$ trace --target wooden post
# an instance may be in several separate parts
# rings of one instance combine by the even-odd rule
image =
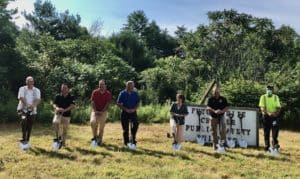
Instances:
[[[212,89],[216,83],[216,82],[215,78],[210,84],[209,86],[202,97],[200,101],[200,105],[204,105],[202,104],[206,101],[205,100],[207,97],[209,93]]]

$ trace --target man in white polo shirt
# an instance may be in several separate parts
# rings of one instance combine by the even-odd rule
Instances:
[[[28,144],[30,139],[31,129],[32,131],[32,125],[37,113],[37,106],[40,102],[41,96],[40,90],[38,88],[34,87],[34,81],[33,77],[29,76],[26,79],[26,85],[19,88],[18,97],[19,103],[17,108],[18,114],[20,114],[21,118],[22,136],[22,138],[20,142],[24,144]]]

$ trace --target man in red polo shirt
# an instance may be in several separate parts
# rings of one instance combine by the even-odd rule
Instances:
[[[103,134],[106,120],[107,116],[107,110],[110,104],[112,99],[112,95],[111,94],[107,89],[105,79],[104,81],[103,79],[99,81],[99,88],[95,89],[92,93],[91,98],[92,111],[90,121],[93,134],[92,142],[96,142],[99,147],[102,143]]]

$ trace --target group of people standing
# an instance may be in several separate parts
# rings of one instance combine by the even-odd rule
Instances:
[[[139,124],[137,113],[140,101],[139,96],[133,81],[127,81],[125,89],[120,92],[117,100],[117,104],[122,111],[120,115],[123,132],[123,143],[131,149],[136,149],[136,135],[138,130]],[[29,145],[30,136],[33,122],[36,117],[37,111],[37,107],[41,100],[41,93],[39,89],[34,86],[34,78],[29,75],[26,79],[26,85],[19,88],[18,97],[19,101],[17,111],[21,118],[22,138],[19,142]],[[90,100],[92,109],[90,117],[90,123],[93,135],[91,141],[95,146],[101,146],[103,142],[104,127],[108,116],[108,109],[112,101],[112,94],[107,90],[106,81],[102,79],[99,82],[99,87],[92,92]],[[281,107],[279,97],[273,93],[273,86],[268,84],[265,94],[260,97],[259,106],[263,115],[263,122],[265,149],[269,151],[270,145],[270,132],[272,129],[272,138],[273,136],[272,146],[278,150],[279,146],[278,138],[279,128],[279,115]],[[75,98],[71,95],[67,84],[61,84],[61,93],[56,96],[53,104],[54,112],[53,124],[55,133],[55,137],[54,142],[59,143],[59,148],[66,145],[67,133],[71,118],[71,112],[75,107]],[[213,149],[217,151],[217,147],[226,147],[226,127],[224,114],[228,111],[229,105],[226,98],[220,95],[220,87],[215,87],[212,91],[212,95],[208,100],[207,106],[210,116],[210,125],[213,142]],[[174,140],[171,147],[175,150],[180,150],[181,144],[184,140],[184,132],[185,118],[188,114],[187,106],[185,103],[185,98],[183,94],[176,94],[176,102],[172,103],[170,110],[171,117],[170,121],[171,129],[171,133]],[[218,134],[221,136],[219,141]]]
[[[278,139],[279,129],[279,117],[281,110],[281,106],[279,97],[273,93],[274,87],[273,85],[267,85],[266,90],[266,94],[260,96],[259,104],[260,110],[262,114],[262,121],[264,133],[264,142],[265,144],[264,149],[271,152],[273,151],[278,152],[280,147]],[[212,91],[212,96],[208,100],[207,105],[207,109],[210,115],[210,128],[212,136],[213,151],[219,149],[217,148],[222,148],[224,152],[227,145],[226,136],[226,130],[225,113],[229,110],[229,105],[226,98],[220,95],[220,87],[215,86]],[[188,113],[187,107],[184,103],[185,99],[182,94],[177,94],[176,98],[176,102],[172,104],[170,112],[171,112],[171,119],[170,121],[171,133],[174,139],[172,146],[174,150],[180,150],[181,146],[181,142],[183,141],[184,127],[185,122],[184,118]],[[270,133],[272,130],[272,147],[270,144]],[[218,134],[220,137],[219,139]]]
[[[208,99],[207,108],[209,112],[210,116],[210,127],[212,135],[213,143],[213,148],[215,151],[219,147],[224,147],[226,143],[226,127],[224,115],[228,110],[228,104],[226,98],[220,95],[220,87],[214,87],[212,91],[212,96]],[[171,133],[174,139],[172,146],[173,150],[180,150],[181,146],[181,142],[184,141],[184,132],[185,118],[188,114],[188,110],[186,104],[184,104],[186,98],[181,94],[177,94],[176,98],[176,102],[172,104],[170,109],[171,115],[170,125],[171,129]],[[220,135],[220,141],[218,138],[218,132]],[[219,125],[219,131],[217,130]]]
[[[136,133],[137,133],[139,124],[137,116],[137,108],[139,107],[140,99],[138,94],[134,86],[134,82],[129,80],[126,84],[126,88],[120,92],[117,100],[117,104],[122,111],[121,114],[121,120],[122,124],[124,145],[129,146],[134,150],[136,147]],[[35,120],[37,112],[37,107],[41,100],[41,93],[39,89],[34,86],[34,78],[30,76],[26,78],[26,85],[19,88],[18,97],[19,102],[17,108],[18,113],[21,118],[22,137],[20,141],[21,144],[29,146],[30,137],[32,128],[33,121]],[[108,108],[112,101],[112,95],[107,89],[105,80],[99,80],[99,87],[93,91],[90,98],[92,110],[90,117],[90,123],[92,131],[92,143],[94,143],[98,146],[102,146],[104,129],[108,113]],[[66,84],[61,84],[61,92],[55,98],[53,104],[54,112],[53,123],[55,134],[54,142],[58,143],[60,148],[66,145],[66,141],[68,129],[71,119],[71,112],[75,107],[75,98],[69,92],[69,86]],[[129,138],[129,129],[131,133]]]

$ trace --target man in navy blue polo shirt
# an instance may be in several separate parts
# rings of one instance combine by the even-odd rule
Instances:
[[[134,150],[136,147],[136,135],[138,128],[139,124],[137,116],[137,111],[136,111],[139,105],[140,99],[138,94],[135,89],[133,81],[128,81],[126,84],[126,89],[120,92],[120,93],[117,100],[117,105],[122,109],[121,116],[121,120],[123,131],[123,136],[124,144],[129,147],[131,146]],[[131,142],[129,139],[129,122],[133,123],[130,127],[131,131]]]

